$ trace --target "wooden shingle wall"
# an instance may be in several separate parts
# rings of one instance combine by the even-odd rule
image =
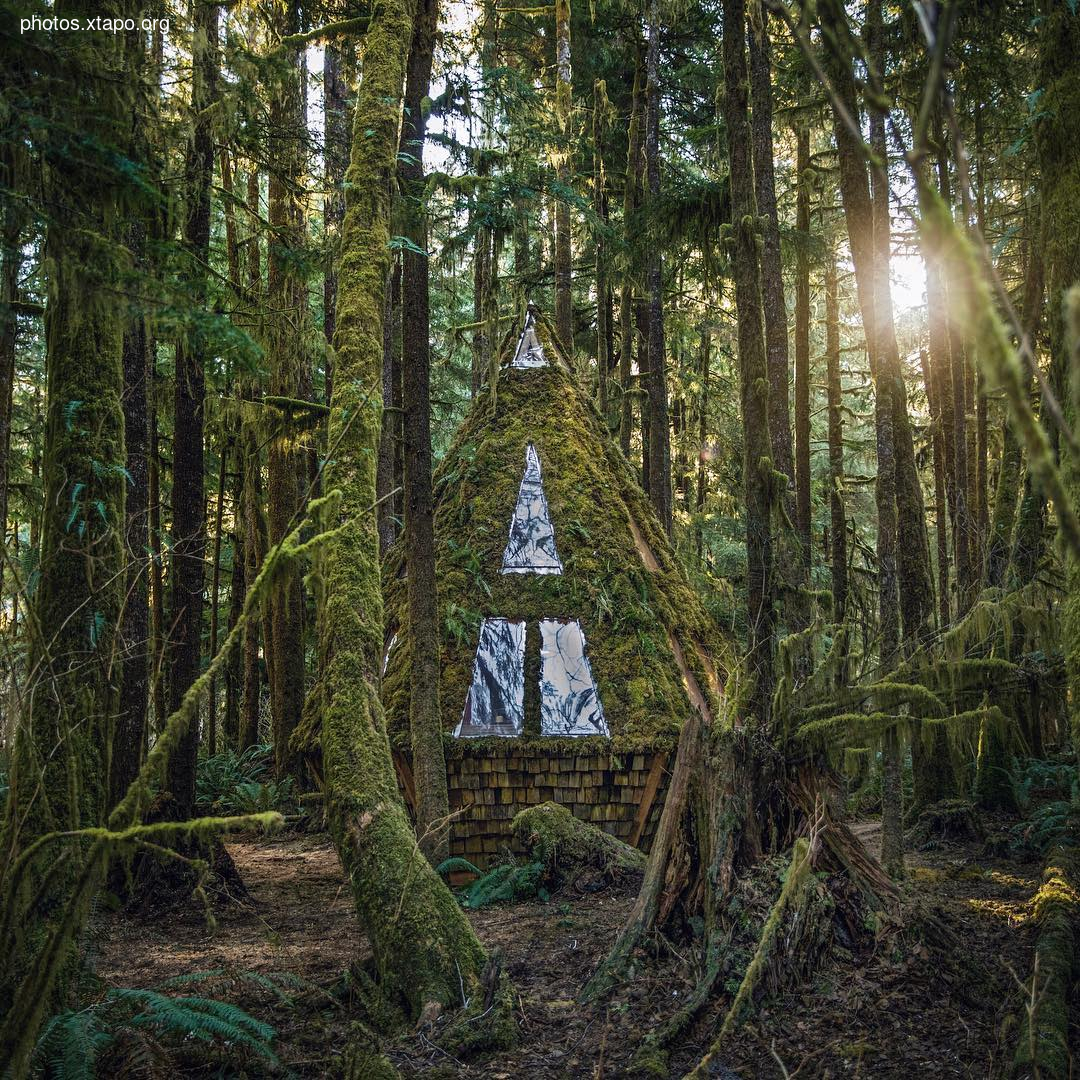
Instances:
[[[520,856],[511,834],[511,821],[520,810],[549,800],[564,806],[581,820],[592,822],[617,838],[648,850],[661,810],[668,777],[668,755],[664,751],[627,754],[567,754],[556,756],[549,753],[512,748],[479,751],[448,760],[449,809],[455,815],[450,834],[450,855],[464,857],[482,869],[507,847]],[[406,761],[395,753],[403,793],[409,801],[412,778]]]

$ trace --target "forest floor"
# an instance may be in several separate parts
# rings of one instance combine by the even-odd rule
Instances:
[[[1025,919],[1041,865],[987,857],[980,845],[947,843],[936,850],[910,853],[904,893],[915,910],[937,916],[956,936],[949,956],[924,944],[915,919],[911,929],[885,928],[869,952],[833,954],[810,982],[763,999],[723,1052],[723,1067],[714,1075],[733,1078],[816,1077],[992,1077],[1004,1075],[1015,1037],[1009,1019],[1019,1005],[1015,975],[1026,978],[1031,964],[1031,930]],[[277,1050],[288,1071],[299,1077],[331,1077],[357,1011],[350,1008],[345,971],[364,957],[365,948],[333,846],[323,834],[287,833],[229,841],[228,848],[255,902],[220,906],[211,930],[202,912],[185,907],[164,915],[109,914],[98,944],[98,974],[110,986],[150,988],[191,972],[225,969],[206,995],[227,998],[278,1029]],[[520,1040],[514,1051],[460,1063],[418,1035],[388,1051],[403,1075],[515,1080],[623,1077],[641,1037],[675,1010],[693,985],[696,972],[690,958],[669,954],[596,1008],[579,1006],[575,996],[611,943],[634,900],[636,880],[587,895],[557,893],[548,903],[528,902],[469,914],[485,946],[502,950],[517,993]],[[671,1077],[683,1076],[709,1046],[737,984],[722,989],[671,1055]],[[282,1001],[239,973],[282,975],[290,1001]],[[872,850],[877,848],[877,824],[866,822],[856,827]],[[238,1076],[263,1075],[249,1064]]]

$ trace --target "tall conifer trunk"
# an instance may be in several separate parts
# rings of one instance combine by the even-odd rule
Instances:
[[[419,0],[407,70],[401,143],[405,153],[398,166],[406,234],[412,245],[402,253],[405,524],[408,606],[408,633],[411,644],[410,735],[417,799],[417,829],[421,851],[437,867],[449,854],[449,804],[439,696],[440,656],[435,550],[430,417],[429,282],[427,244],[423,157],[426,123],[422,102],[429,91],[438,8],[437,0]]]
[[[632,104],[628,132],[628,151],[623,196],[624,241],[628,250],[620,284],[619,326],[620,340],[619,374],[621,393],[619,440],[622,451],[629,459],[633,429],[633,349],[635,332],[634,323],[634,284],[636,277],[635,238],[632,234],[631,217],[640,204],[642,171],[642,67],[641,48],[635,48],[635,63]]]
[[[204,496],[204,447],[203,443],[205,378],[208,346],[196,326],[177,344],[174,408],[171,589],[168,634],[171,645],[168,687],[168,713],[177,711],[188,688],[198,676],[200,667],[206,534]],[[193,52],[192,126],[186,158],[184,244],[188,261],[187,273],[194,304],[205,298],[211,222],[211,192],[214,158],[211,106],[216,99],[218,24],[218,6],[192,0]],[[196,761],[199,737],[198,722],[192,721],[168,763],[168,785],[181,813],[189,817],[194,810]]]
[[[648,360],[649,470],[648,493],[664,529],[670,536],[672,529],[672,502],[671,457],[663,302],[663,265],[659,244],[652,244],[649,249],[647,274],[648,302]],[[660,23],[658,0],[650,0],[647,62],[645,161],[650,214],[658,203],[660,192],[660,158],[659,145],[660,111],[659,67],[660,59]]]
[[[826,364],[831,543],[830,555],[834,622],[843,622],[847,615],[848,599],[847,534],[843,490],[844,478],[843,409],[838,286],[835,253],[830,251],[826,258],[825,273]]]
[[[149,550],[148,521],[150,402],[148,397],[149,343],[145,317],[139,312],[125,330],[123,345],[125,457],[129,481],[126,493],[124,532],[127,566],[122,626],[123,658],[122,681],[110,772],[109,806],[118,802],[137,773],[146,741],[146,723],[149,692],[149,658],[150,620],[147,554]],[[140,223],[130,230],[134,251],[140,247],[143,229]]]
[[[572,100],[572,81],[570,26],[571,13],[570,0],[554,0],[556,61],[555,66],[555,108],[558,127],[558,143],[556,151],[556,175],[561,189],[555,200],[555,322],[557,334],[568,358],[573,361],[574,351],[572,297],[572,252],[570,230],[570,210],[567,198],[571,175],[570,119]]]
[[[787,477],[789,496],[794,490],[796,472],[794,463],[789,401],[789,351],[786,304],[782,271],[774,166],[771,44],[765,7],[754,2],[750,7],[749,69],[752,116],[751,122],[753,170],[757,212],[762,217],[761,286],[769,382],[769,416],[773,466]]]
[[[295,191],[302,182],[304,113],[299,47],[285,49],[280,72],[273,85],[270,106],[270,158],[268,216],[270,227],[266,285],[271,314],[268,348],[271,368],[270,391],[275,399],[293,401],[301,397],[302,372],[306,365],[307,291],[297,261],[304,244],[304,215]],[[272,738],[276,771],[280,776],[296,772],[296,765],[289,741],[303,711],[304,695],[303,593],[299,576],[291,573],[275,584],[270,596],[270,619],[264,639],[270,652]],[[305,456],[298,446],[291,407],[279,405],[275,422],[280,428],[269,441],[267,463],[269,545],[282,541],[301,510],[301,477],[306,473]],[[277,5],[272,33],[277,39],[300,31],[300,12],[296,0]]]
[[[723,0],[724,116],[727,128],[730,171],[733,256],[732,261],[738,324],[738,343],[743,441],[743,474],[747,559],[747,664],[750,681],[748,712],[760,726],[768,727],[773,687],[773,558],[771,521],[773,478],[772,442],[770,437],[768,364],[763,326],[763,309],[757,250],[758,241],[747,79],[744,0]]]
[[[796,522],[801,546],[801,557],[805,574],[809,574],[811,563],[811,487],[810,460],[810,349],[809,332],[810,310],[809,261],[810,221],[810,179],[809,175],[810,133],[806,126],[798,128],[796,162],[797,184],[796,228],[799,234],[796,265],[795,332],[795,462]],[[770,426],[777,412],[770,407]],[[775,391],[770,369],[770,395]],[[773,432],[774,448],[778,440]]]
[[[79,91],[56,103],[58,130],[77,133],[93,151],[49,162],[43,175],[50,218],[44,252],[48,283],[45,331],[47,395],[42,478],[44,484],[38,585],[32,599],[37,632],[31,637],[26,669],[32,682],[12,735],[9,782],[0,831],[0,884],[4,889],[3,923],[7,931],[0,973],[0,1074],[24,1077],[43,1018],[58,1004],[57,981],[65,991],[77,975],[75,952],[93,895],[105,871],[104,848],[47,845],[30,859],[20,880],[10,877],[15,860],[48,833],[102,825],[107,803],[109,750],[119,698],[117,635],[124,600],[125,448],[124,444],[122,270],[118,218],[132,207],[130,190],[111,150],[129,148],[132,72],[126,68],[125,35],[73,34],[62,56],[66,76]],[[51,9],[58,18],[88,19],[97,13],[95,4],[61,0]]]

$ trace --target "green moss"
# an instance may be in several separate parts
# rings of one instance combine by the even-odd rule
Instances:
[[[593,824],[579,821],[567,809],[551,801],[520,811],[513,820],[513,832],[519,843],[531,850],[533,860],[545,866],[548,872],[562,876],[579,868],[591,866],[610,874],[644,870],[646,857],[644,853],[607,834]]]
[[[588,655],[614,745],[626,750],[672,743],[691,706],[670,640],[678,640],[690,669],[717,712],[717,703],[697,648],[720,661],[726,644],[676,561],[668,541],[621,451],[608,437],[602,419],[561,361],[538,370],[503,369],[494,405],[489,395],[481,395],[459,430],[436,474],[436,555],[440,618],[443,629],[441,695],[444,729],[451,732],[460,718],[469,687],[480,621],[485,617],[525,619],[533,648],[539,619],[546,617],[579,618],[587,640]],[[563,575],[503,575],[499,573],[529,441],[537,447]],[[401,544],[389,552],[384,573],[387,639],[396,632],[399,640],[390,654],[382,690],[392,740],[396,744],[407,729],[410,645],[404,632],[406,592]],[[646,569],[631,529],[633,520],[658,569]],[[549,355],[558,356],[542,318],[537,329]],[[573,740],[575,752],[584,752],[581,740]]]

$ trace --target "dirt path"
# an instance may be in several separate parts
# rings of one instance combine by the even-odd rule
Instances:
[[[911,855],[906,892],[954,938],[945,956],[916,929],[882,931],[879,947],[868,954],[839,954],[811,983],[764,1001],[730,1046],[725,1063],[727,1077],[774,1078],[787,1074],[802,1077],[997,1077],[1007,1049],[1001,1035],[1003,1021],[1014,1006],[1012,970],[1024,974],[1030,962],[1030,940],[1022,919],[1039,868],[981,858],[975,847],[955,846]],[[212,968],[284,974],[306,986],[290,1006],[260,998],[238,981],[233,999],[278,1028],[281,1058],[297,1077],[331,1077],[356,1013],[342,976],[365,952],[334,850],[325,836],[288,835],[230,842],[230,851],[256,903],[220,910],[213,931],[200,914],[191,911],[148,919],[110,915],[100,947],[99,974],[111,985],[152,987],[173,976]],[[575,994],[612,940],[633,902],[633,886],[472,913],[472,921],[488,949],[502,949],[517,994],[521,1039],[514,1051],[489,1061],[456,1062],[422,1038],[405,1041],[390,1054],[405,1075],[528,1080],[625,1076],[631,1055],[645,1033],[674,1010],[692,986],[696,974],[689,956],[642,965],[643,972],[598,1009],[582,1009]],[[671,1056],[673,1077],[694,1063],[707,1046],[730,1000],[726,993],[714,1002]],[[877,825],[861,824],[859,834],[876,851]]]

